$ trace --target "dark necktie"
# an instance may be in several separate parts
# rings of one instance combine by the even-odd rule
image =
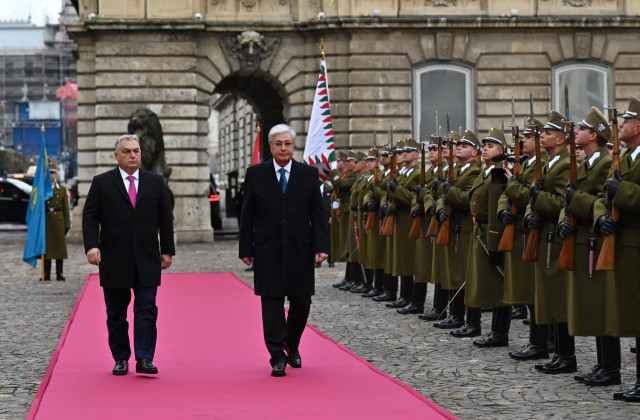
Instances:
[[[285,174],[286,174],[286,170],[283,168],[282,168],[279,170],[280,174],[280,179],[279,183],[281,187],[283,193],[285,193],[287,185],[287,180]]]

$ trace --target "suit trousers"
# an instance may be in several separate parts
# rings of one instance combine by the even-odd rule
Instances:
[[[290,304],[287,318],[285,318],[284,303],[284,297],[273,297],[261,296],[262,310],[262,315],[264,338],[267,349],[271,357],[270,362],[272,366],[279,361],[286,362],[287,358],[285,350],[291,353],[297,352],[301,337],[306,325],[310,310],[311,300],[311,296],[292,296],[288,297]]]
[[[135,297],[133,309],[134,319],[134,350],[136,360],[145,359],[153,360],[154,356],[157,338],[157,331],[156,324],[158,309],[156,305],[157,287],[145,288],[137,287],[132,289]],[[108,341],[114,360],[129,360],[131,353],[128,330],[127,311],[131,298],[131,289],[123,289],[103,288],[107,314]]]

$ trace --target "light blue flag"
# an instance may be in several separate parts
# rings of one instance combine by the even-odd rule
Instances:
[[[36,172],[34,178],[32,190],[26,216],[26,221],[28,228],[23,257],[23,260],[34,267],[36,266],[37,260],[40,255],[46,254],[45,202],[53,195],[48,159],[46,151],[44,133],[43,127],[42,136],[42,144]]]

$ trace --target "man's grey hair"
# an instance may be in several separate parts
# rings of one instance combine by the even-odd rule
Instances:
[[[134,134],[127,134],[120,136],[117,140],[115,144],[115,152],[118,152],[119,146],[122,140],[133,140],[139,143],[140,143],[139,140],[138,136]]]
[[[286,124],[278,124],[271,128],[268,135],[268,143],[271,144],[272,139],[274,135],[287,132],[291,134],[292,136],[293,141],[295,144],[296,138],[296,133],[294,129],[288,125]]]

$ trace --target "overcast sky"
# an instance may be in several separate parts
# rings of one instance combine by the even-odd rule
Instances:
[[[59,14],[62,8],[62,0],[0,0],[0,20],[14,20],[18,19],[25,20],[29,17],[29,10],[31,10],[31,22],[39,26],[44,25],[47,15],[50,23],[54,23],[58,22]]]

